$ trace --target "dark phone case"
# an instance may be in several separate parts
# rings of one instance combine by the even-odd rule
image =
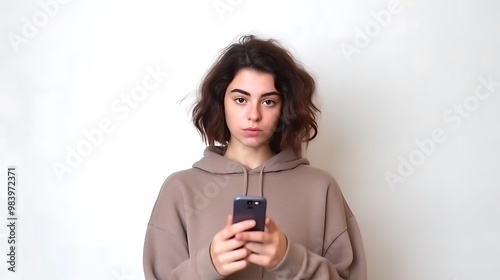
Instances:
[[[247,231],[264,231],[265,227],[265,222],[267,202],[265,198],[260,196],[239,196],[234,198],[233,211],[233,223],[235,223],[246,220],[252,219],[256,221],[256,226]],[[259,204],[255,204],[256,200]],[[249,201],[252,202],[249,206]]]

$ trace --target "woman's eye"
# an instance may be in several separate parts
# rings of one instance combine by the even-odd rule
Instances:
[[[245,102],[244,98],[237,98],[235,99],[236,103],[241,104]]]
[[[263,103],[268,106],[271,106],[275,104],[276,102],[273,100],[265,100]]]

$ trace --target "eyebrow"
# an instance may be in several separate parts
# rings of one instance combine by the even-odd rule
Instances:
[[[239,89],[234,89],[230,91],[231,93],[236,92],[249,96],[251,96],[251,94],[243,90]],[[272,92],[270,92],[262,94],[261,97],[265,97],[275,95],[279,95],[279,93],[274,91]]]

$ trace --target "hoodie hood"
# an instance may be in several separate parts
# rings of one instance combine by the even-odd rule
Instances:
[[[265,173],[278,172],[294,169],[300,165],[309,165],[309,161],[305,158],[299,157],[290,149],[284,150],[272,157],[259,166],[253,169],[250,168],[233,160],[224,157],[226,147],[218,146],[210,146],[205,149],[203,158],[193,164],[193,168],[197,168],[210,173],[219,175],[226,174],[244,174],[244,180],[243,184],[244,190],[244,194],[247,195],[248,191],[248,174],[259,173],[259,181],[260,195],[263,196],[263,178]]]

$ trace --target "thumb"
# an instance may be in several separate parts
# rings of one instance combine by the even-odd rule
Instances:
[[[227,219],[227,223],[226,225],[228,228],[231,224],[232,226],[232,221],[233,219],[232,214],[229,214]]]
[[[276,224],[271,218],[267,217],[265,223],[269,233],[276,232],[274,231],[279,231],[279,229]]]

